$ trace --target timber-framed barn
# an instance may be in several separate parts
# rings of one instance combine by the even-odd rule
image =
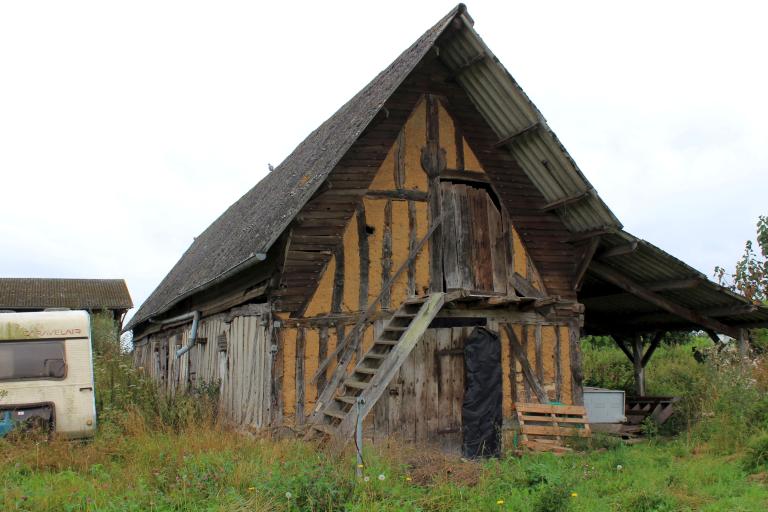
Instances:
[[[708,280],[704,275],[656,247],[627,233],[576,165],[532,102],[476,33],[466,8],[459,4],[300,144],[283,162],[228,209],[199,236],[128,323],[134,334],[134,361],[171,393],[207,382],[220,382],[221,410],[232,423],[254,430],[286,427],[349,436],[359,407],[365,417],[366,435],[375,440],[395,436],[405,441],[436,442],[451,449],[462,444],[463,408],[468,379],[498,379],[500,417],[509,425],[517,402],[582,403],[579,339],[584,334],[608,334],[629,342],[668,331],[699,329],[743,338],[745,328],[767,325],[768,312]],[[479,329],[490,335],[491,361],[499,370],[486,374],[471,367],[467,341]],[[640,372],[653,349],[621,344]]]

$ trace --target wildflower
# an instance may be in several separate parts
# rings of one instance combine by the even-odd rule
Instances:
[[[405,480],[409,482],[413,480],[412,479],[410,476],[406,476],[405,479]]]
[[[255,487],[248,487],[247,491],[248,490],[250,492],[251,492],[255,491]]]
[[[571,497],[578,497],[578,494],[575,492],[571,492]]]
[[[380,481],[384,481],[385,480],[385,476],[384,474],[380,474],[378,477],[378,478]]]
[[[366,476],[363,478],[364,482],[368,482],[370,481],[370,477],[368,476]]]
[[[618,464],[616,468],[618,472],[623,470],[623,466],[619,464],[619,466]]]
[[[285,494],[286,498],[290,500],[292,497],[292,493],[290,492],[286,492]]]
[[[502,505],[504,504],[504,500],[502,499],[498,499],[496,502],[497,505]]]

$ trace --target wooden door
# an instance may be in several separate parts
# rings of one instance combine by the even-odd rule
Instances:
[[[388,386],[387,392],[380,398],[373,410],[373,437],[378,442],[387,442],[391,436],[406,441],[435,444],[448,451],[460,453],[462,437],[462,406],[464,394],[464,340],[468,337],[473,327],[456,327],[452,328],[429,328]]]
[[[501,213],[485,189],[458,183],[444,182],[441,184],[442,200],[442,208],[445,213],[442,232],[443,270],[446,291],[464,289],[478,294],[489,295],[505,295],[507,291],[507,259],[505,253],[506,242]]]

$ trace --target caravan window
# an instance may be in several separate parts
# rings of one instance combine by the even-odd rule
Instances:
[[[66,373],[64,340],[44,340],[42,341],[24,341],[0,342],[0,380],[39,379],[63,379]]]

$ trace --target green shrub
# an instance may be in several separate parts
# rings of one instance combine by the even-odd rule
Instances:
[[[746,452],[742,460],[742,464],[745,470],[750,473],[755,473],[768,471],[768,432],[763,432],[753,438],[749,444]]]
[[[145,428],[167,428],[176,431],[203,424],[212,424],[217,419],[219,387],[218,383],[202,383],[187,392],[166,393],[159,389],[156,383],[134,367],[131,355],[121,348],[117,326],[109,314],[97,313],[92,316],[92,333],[94,352],[94,369],[97,411],[102,429],[121,431]]]
[[[624,509],[629,511],[638,512],[660,512],[673,511],[678,509],[677,505],[674,499],[669,496],[653,490],[636,490],[626,503]]]
[[[571,494],[569,490],[563,486],[555,484],[544,486],[539,490],[533,503],[533,512],[563,512],[570,509],[570,504]]]

